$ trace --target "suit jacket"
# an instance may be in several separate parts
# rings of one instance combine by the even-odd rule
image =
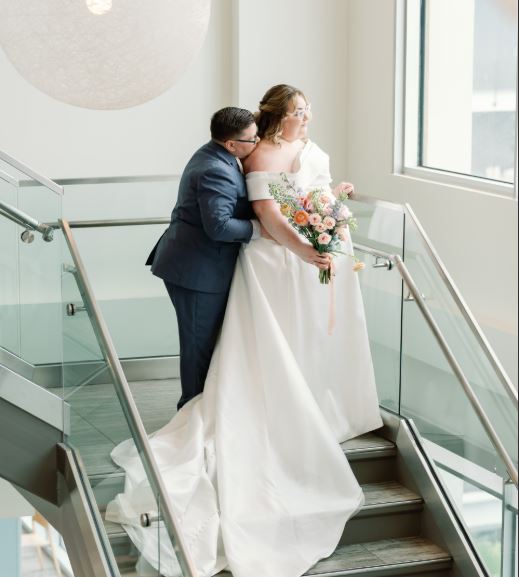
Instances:
[[[253,216],[252,208],[247,196],[245,181],[234,156],[214,141],[210,141],[196,152],[187,165],[181,178],[177,202],[172,214],[171,224],[160,239],[150,255],[146,264],[151,264],[153,274],[176,285],[193,290],[212,293],[224,292],[229,289],[241,244],[249,242],[254,229],[250,220]]]

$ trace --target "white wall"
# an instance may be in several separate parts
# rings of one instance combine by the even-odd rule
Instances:
[[[276,84],[283,83],[291,84],[303,90],[313,106],[314,119],[309,136],[332,156],[332,173],[341,176],[343,172],[342,164],[346,151],[346,117],[345,98],[347,77],[345,73],[346,49],[347,1],[343,0],[235,0],[238,7],[238,47],[237,80],[238,100],[242,106],[257,110],[258,104],[267,89]]]
[[[231,98],[230,66],[231,58],[231,0],[216,0],[213,4],[210,28],[204,45],[196,60],[175,86],[166,93],[151,102],[130,109],[118,111],[93,111],[70,106],[54,100],[31,86],[18,73],[0,49],[0,148],[37,170],[53,178],[179,173],[194,150],[209,139],[209,118],[215,110],[227,104]]]
[[[517,205],[515,201],[451,186],[442,185],[393,174],[395,41],[394,29],[396,0],[348,0],[347,25],[348,58],[343,68],[347,77],[347,117],[345,137],[347,141],[346,173],[356,185],[359,193],[411,204],[459,288],[508,370],[517,378],[517,263]]]

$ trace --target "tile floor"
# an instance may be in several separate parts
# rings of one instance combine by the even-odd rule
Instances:
[[[21,577],[58,577],[51,560],[44,554],[42,555],[43,569],[38,558],[36,548],[32,546],[27,546],[22,548],[22,561],[21,565],[22,569],[21,573]],[[62,572],[63,577],[67,576]]]

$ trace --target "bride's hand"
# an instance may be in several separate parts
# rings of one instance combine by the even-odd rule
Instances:
[[[306,262],[315,266],[321,270],[327,270],[330,266],[332,258],[332,255],[328,254],[321,254],[309,244],[303,244],[297,251],[297,256]]]
[[[333,193],[335,197],[337,197],[341,194],[346,193],[348,197],[352,198],[352,197],[354,193],[354,185],[351,183],[345,182],[341,182],[333,189]]]

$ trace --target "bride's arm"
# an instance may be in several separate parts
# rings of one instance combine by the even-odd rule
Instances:
[[[293,252],[304,261],[314,265],[324,270],[328,269],[330,265],[330,258],[327,254],[322,255],[307,242],[294,230],[280,212],[278,204],[273,200],[258,200],[253,202],[253,209],[262,225],[273,239]]]

